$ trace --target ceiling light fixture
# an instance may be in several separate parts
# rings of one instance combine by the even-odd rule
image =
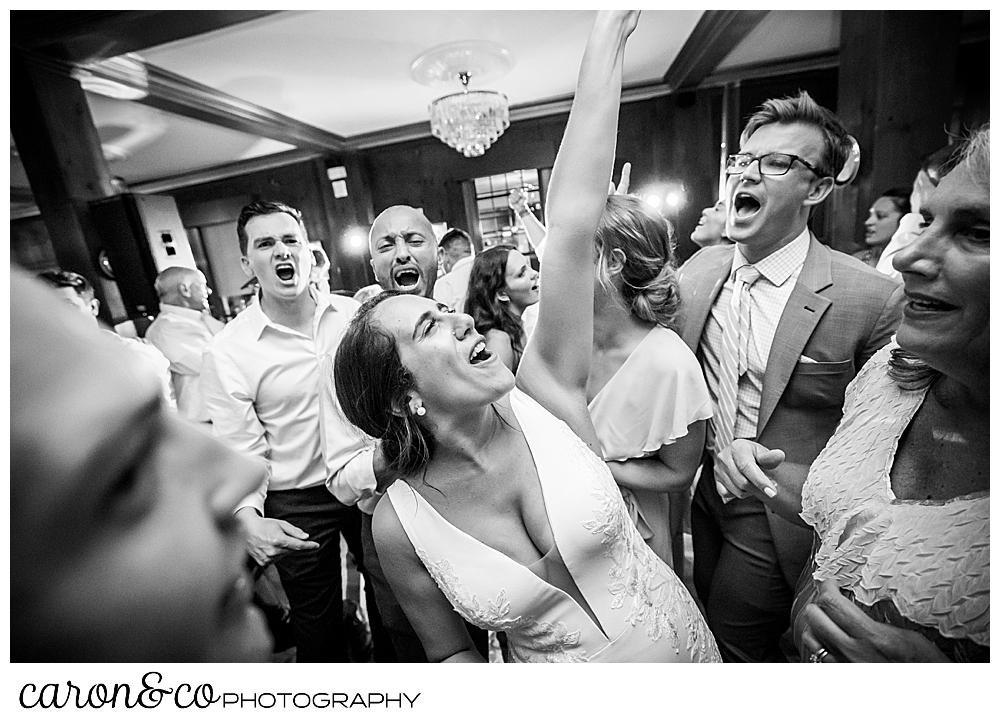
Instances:
[[[509,125],[509,103],[506,95],[490,90],[469,90],[468,85],[472,77],[482,80],[501,76],[509,70],[513,61],[508,51],[497,44],[483,41],[463,41],[447,44],[431,49],[416,59],[411,66],[411,76],[420,83],[431,86],[461,82],[462,91],[441,97],[430,103],[429,110],[432,134],[467,157],[481,156],[500,136]]]

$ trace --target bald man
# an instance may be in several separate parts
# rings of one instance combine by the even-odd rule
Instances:
[[[413,207],[400,205],[388,208],[378,215],[372,226],[369,237],[371,263],[376,279],[383,289],[393,289],[431,299],[437,276],[437,240],[431,223],[421,211]]]
[[[199,270],[182,267],[169,267],[159,274],[154,285],[160,300],[160,312],[146,332],[146,339],[159,349],[170,362],[170,374],[179,412],[190,421],[207,425],[211,423],[201,395],[199,383],[202,367],[202,355],[208,343],[225,325],[209,314],[208,297],[211,292],[204,275]]]

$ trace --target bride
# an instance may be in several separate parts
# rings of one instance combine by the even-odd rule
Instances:
[[[613,165],[625,43],[639,19],[636,11],[600,11],[583,57],[574,104],[552,174],[547,216],[550,220],[538,323],[515,378],[475,329],[471,318],[425,298],[386,292],[364,304],[340,343],[335,362],[336,391],[348,420],[378,440],[396,478],[376,507],[372,528],[383,570],[432,662],[481,662],[461,618],[479,627],[506,633],[511,659],[526,662],[663,662],[718,661],[717,647],[692,598],[674,573],[645,545],[629,517],[613,477],[604,462],[586,403],[593,321],[594,239]]]

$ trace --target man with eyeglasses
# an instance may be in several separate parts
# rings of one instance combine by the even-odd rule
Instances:
[[[898,284],[851,257],[822,245],[807,227],[810,214],[839,183],[850,182],[858,160],[854,142],[838,118],[802,92],[796,97],[768,100],[750,120],[741,136],[739,153],[728,158],[726,236],[736,244],[702,248],[681,268],[682,336],[700,358],[713,400],[714,412],[703,468],[692,505],[695,586],[726,662],[785,661],[779,641],[788,626],[796,581],[810,553],[812,533],[798,518],[800,489],[807,469],[832,434],[840,418],[846,386],[865,363],[890,338],[900,320],[902,297]]]

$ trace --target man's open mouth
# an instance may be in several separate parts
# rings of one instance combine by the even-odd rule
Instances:
[[[733,207],[737,217],[740,218],[750,216],[760,210],[761,206],[760,202],[751,195],[744,193],[738,193],[734,198],[733,203]]]
[[[293,265],[285,263],[282,263],[275,266],[275,273],[278,278],[284,281],[289,281],[293,279],[295,274],[295,270]]]
[[[413,288],[419,283],[420,277],[419,272],[413,269],[402,269],[393,273],[393,279],[397,287],[401,289]]]

